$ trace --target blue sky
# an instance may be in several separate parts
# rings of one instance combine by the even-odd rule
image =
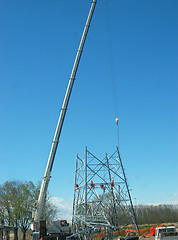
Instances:
[[[119,144],[123,162],[134,202],[143,204],[158,203],[178,203],[178,170],[177,93],[177,52],[178,48],[177,19],[178,1],[152,0],[146,1],[132,0],[98,0],[96,8],[82,56],[71,97],[54,164],[49,190],[51,196],[59,202],[65,203],[64,213],[71,205],[73,193],[76,153],[83,157],[85,146],[96,156],[103,158],[106,152],[110,154],[115,151],[117,143],[117,137],[115,121],[115,110],[118,110],[119,126]],[[1,166],[0,183],[9,180],[17,180],[38,182],[43,177],[60,110],[81,36],[91,3],[89,0],[1,0],[0,15],[0,28],[1,32],[0,45],[0,139],[0,156]],[[114,80],[115,86],[117,109],[114,108],[113,88],[111,84]]]

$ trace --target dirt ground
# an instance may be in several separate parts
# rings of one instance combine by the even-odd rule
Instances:
[[[162,223],[164,227],[165,226],[175,226],[178,232],[178,222],[174,223]],[[139,236],[141,237],[138,239],[142,240],[154,240],[155,238],[151,236],[152,237],[148,236]],[[145,224],[143,225],[139,225],[140,228],[144,228],[142,227],[146,228],[154,225],[152,224]],[[23,238],[23,236],[20,230],[19,229],[18,234],[19,240],[22,240]],[[28,231],[27,234],[26,239],[29,240],[30,236],[30,231]],[[13,240],[13,233],[10,233],[10,240]],[[121,239],[118,237],[119,238],[114,238],[117,240]]]
[[[140,236],[139,239],[142,240],[155,240],[155,237],[153,236]],[[163,226],[175,226],[177,230],[178,233],[178,222],[174,223],[162,223]],[[144,228],[153,226],[153,224],[146,224],[142,225],[139,225],[139,228],[143,228],[144,226]],[[118,240],[121,238],[118,237],[114,239]]]

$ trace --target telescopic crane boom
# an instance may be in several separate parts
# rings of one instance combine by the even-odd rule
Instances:
[[[45,173],[43,178],[39,196],[37,204],[37,208],[34,215],[34,223],[38,223],[39,222],[45,207],[45,199],[49,182],[56,152],[59,141],[60,136],[64,121],[69,101],[74,82],[78,67],[83,49],[91,21],[96,4],[97,0],[93,0],[92,3],[87,20],[82,36],[80,43],[75,60],[71,74],[66,92],[61,110],[54,137],[51,148]]]

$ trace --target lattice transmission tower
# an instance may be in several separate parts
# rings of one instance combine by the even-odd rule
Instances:
[[[117,149],[110,157],[106,154],[103,159],[99,159],[86,149],[85,150],[84,158],[82,160],[77,154],[76,160],[75,183],[73,206],[73,222],[72,220],[73,231],[79,236],[77,237],[84,236],[80,239],[94,239],[94,233],[103,230],[103,239],[107,239],[111,240],[114,239],[114,229],[122,229],[123,224],[131,224],[138,234],[139,236],[139,231],[134,210],[126,177],[118,147]]]

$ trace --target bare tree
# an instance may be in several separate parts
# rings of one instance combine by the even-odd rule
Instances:
[[[40,188],[40,184],[35,185],[34,183],[30,181],[25,183],[18,181],[7,181],[2,185],[0,187],[0,219],[3,224],[7,224],[13,226],[21,228],[21,229],[23,233],[23,240],[25,240],[26,232],[29,228],[31,223],[32,217],[32,213],[35,209],[35,202],[37,199],[39,194]],[[56,210],[54,206],[48,201],[47,200],[47,205],[46,209],[48,213],[48,219],[55,216],[56,212]]]
[[[161,204],[159,205],[139,205],[135,206],[135,210],[137,218],[138,223],[141,224],[158,224],[166,222],[177,222],[178,220],[178,205],[175,205]]]

